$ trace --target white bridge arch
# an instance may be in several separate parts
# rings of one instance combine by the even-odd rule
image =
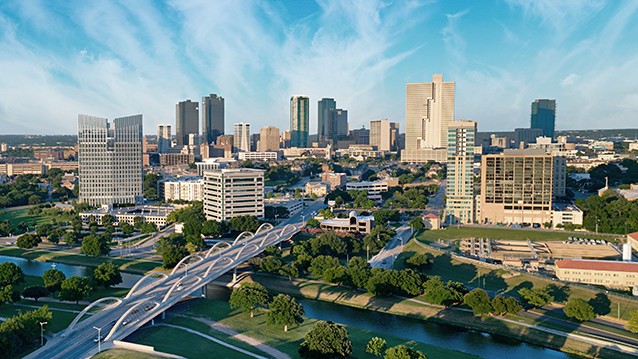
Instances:
[[[272,224],[267,222],[265,223],[264,223],[256,230],[255,235],[259,234],[262,230],[266,231],[270,230],[274,228]]]
[[[178,271],[181,265],[189,261],[194,258],[197,259],[197,262],[203,261],[204,259],[205,258],[198,254],[192,254],[185,257],[175,266],[170,275],[172,276],[173,275]]]
[[[155,279],[155,281],[148,282],[148,284],[153,283],[156,285],[163,282],[169,278],[168,274],[161,272],[152,272],[139,279],[124,298],[124,299],[128,299],[133,296],[134,292],[144,283],[147,283],[149,279]],[[156,279],[158,277],[162,277],[160,279]]]
[[[234,260],[228,257],[221,257],[217,259],[210,264],[204,275],[204,278],[207,278],[209,274],[212,269],[218,262],[226,260],[229,261],[229,265],[230,264],[234,262]]]
[[[119,319],[108,334],[104,339],[104,341],[108,341],[117,331],[124,324],[122,324],[129,315],[133,315],[135,317],[128,320],[129,324],[136,320],[136,317],[143,315],[158,308],[161,305],[158,302],[150,300],[141,300],[126,311]]]
[[[237,261],[240,256],[246,248],[246,247],[250,247],[254,248],[252,250],[253,252],[258,250],[262,248],[256,244],[248,244],[241,247],[234,260],[235,261]]]
[[[216,249],[218,250],[222,250],[221,246],[226,246],[226,248],[228,248],[232,247],[231,243],[227,241],[222,241],[218,242],[209,249],[206,254],[204,258],[208,258]]]
[[[65,337],[69,334],[74,330],[77,324],[82,318],[83,316],[87,314],[89,310],[96,306],[98,304],[105,302],[112,301],[118,303],[114,306],[106,306],[110,308],[114,307],[122,303],[122,299],[115,297],[104,297],[93,302],[83,309],[74,319],[61,336]]]
[[[239,242],[240,241],[244,239],[252,238],[254,235],[255,234],[249,231],[245,231],[241,233],[240,233],[233,242],[232,244],[233,246]]]
[[[169,290],[163,298],[162,303],[166,302],[175,289],[177,288],[184,282],[191,279],[196,279],[196,282],[192,284],[194,284],[198,283],[202,281],[202,278],[198,276],[194,275],[187,275],[182,277],[176,282],[171,286]]]
[[[261,242],[259,246],[262,247],[264,247],[264,245],[267,239],[272,235],[279,239],[280,237],[277,233],[273,232],[269,232],[266,236],[265,235]]]

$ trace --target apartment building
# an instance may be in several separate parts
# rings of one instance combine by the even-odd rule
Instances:
[[[208,220],[224,221],[234,217],[245,215],[255,216],[260,218],[264,216],[264,175],[265,171],[256,169],[240,168],[238,169],[223,169],[207,171],[204,172],[204,212]]]
[[[346,174],[344,173],[323,172],[320,176],[321,177],[321,181],[329,184],[330,186],[330,190],[333,190],[337,188],[342,187],[347,184],[346,183],[347,181]]]
[[[160,185],[163,189],[163,197],[165,201],[203,201],[204,186],[204,182],[203,178],[195,177],[187,177],[185,178],[180,178],[173,180],[168,180],[161,183]]]

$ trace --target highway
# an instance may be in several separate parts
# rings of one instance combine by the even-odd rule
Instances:
[[[185,258],[186,263],[175,267],[174,274],[155,277],[144,277],[139,285],[134,286],[125,298],[113,298],[111,306],[81,321],[73,327],[73,323],[63,334],[48,341],[45,346],[25,358],[88,358],[97,352],[97,344],[94,340],[98,331],[93,327],[100,328],[103,341],[122,340],[192,293],[205,287],[205,285],[249,259],[259,254],[267,247],[289,239],[302,228],[310,214],[324,207],[322,202],[315,201],[294,217],[284,221],[274,228],[262,231],[251,237],[239,238],[236,244],[221,245],[207,255],[207,252]]]

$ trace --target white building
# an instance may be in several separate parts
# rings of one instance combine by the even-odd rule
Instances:
[[[165,201],[203,201],[204,182],[203,178],[195,177],[187,177],[168,181],[164,181],[161,185],[163,185],[163,196]]]
[[[280,159],[280,152],[266,152],[256,151],[254,152],[240,152],[237,154],[239,160],[268,161],[275,161]]]
[[[388,183],[383,181],[362,181],[360,182],[350,182],[346,183],[346,190],[348,191],[352,190],[367,191],[368,193],[368,199],[375,201],[382,200],[381,192],[387,192],[389,188]]]
[[[301,199],[297,199],[292,197],[276,197],[274,198],[269,198],[265,199],[265,206],[279,207],[283,207],[287,209],[291,217],[295,215],[300,212],[303,208],[303,202]]]
[[[235,162],[237,161],[233,159],[217,158],[208,158],[201,162],[196,162],[195,164],[197,168],[197,172],[198,176],[203,176],[204,172],[208,170],[215,170],[225,168],[227,167],[229,163]]]
[[[305,187],[305,191],[306,195],[316,195],[317,197],[321,197],[327,195],[327,194],[330,190],[330,184],[323,182],[307,182]]]
[[[103,205],[99,208],[94,210],[83,212],[79,214],[82,219],[85,223],[95,220],[99,224],[101,224],[102,217],[106,215],[110,215],[114,217],[116,224],[127,223],[134,226],[135,218],[139,217],[145,222],[154,223],[159,229],[167,224],[167,216],[176,209],[172,206],[140,206],[119,208],[115,208],[111,205]]]
[[[235,123],[234,126],[234,146],[238,152],[244,151],[246,152],[250,151],[251,147],[250,124],[248,123]]]
[[[204,212],[208,220],[224,221],[234,217],[245,215],[255,216],[260,218],[264,216],[264,170],[241,168],[239,169],[224,169],[208,171],[204,171]]]

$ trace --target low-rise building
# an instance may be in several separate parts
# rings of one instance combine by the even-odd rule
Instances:
[[[346,232],[370,233],[374,225],[374,216],[360,216],[354,211],[349,213],[348,218],[339,218],[325,219],[320,221],[320,227],[325,230],[339,231]]]
[[[330,186],[328,183],[322,182],[307,182],[305,187],[305,191],[306,195],[316,195],[317,197],[321,197],[327,195],[327,194],[330,190]]]
[[[390,186],[389,183],[394,183],[392,178],[389,182],[384,180],[376,181],[372,181],[350,182],[346,183],[346,191],[354,190],[367,191],[368,193],[368,199],[375,201],[382,200],[381,192],[387,192]]]
[[[554,228],[568,224],[577,225],[583,225],[583,212],[577,207],[575,205],[559,203],[553,203],[552,216],[552,225]]]
[[[189,164],[194,162],[195,155],[192,153],[163,153],[159,155],[160,166],[171,166],[183,164]]]
[[[266,198],[264,204],[265,206],[278,207],[282,207],[286,208],[291,216],[295,215],[300,212],[303,208],[303,200],[299,199],[287,196],[287,197]]]
[[[321,181],[329,184],[330,186],[330,190],[333,190],[337,188],[343,187],[346,183],[347,179],[346,177],[347,177],[345,173],[324,172],[320,174],[321,180]]]
[[[104,205],[97,209],[80,213],[80,216],[85,223],[95,220],[99,224],[101,224],[102,217],[106,215],[110,215],[114,217],[116,223],[127,223],[133,225],[137,217],[141,218],[144,222],[149,222],[155,224],[159,229],[167,224],[167,216],[176,209],[172,206],[147,206],[149,205],[119,208],[115,208],[111,205]]]
[[[280,151],[254,151],[252,152],[238,152],[238,159],[244,161],[242,160],[265,161],[275,161],[280,159]]]
[[[197,168],[197,172],[198,176],[203,176],[204,172],[208,170],[216,170],[225,168],[230,164],[237,161],[233,159],[215,158],[208,158],[200,162],[196,162],[195,164]]]
[[[559,260],[555,262],[556,277],[561,280],[565,281],[598,285],[604,286],[608,288],[623,289],[629,289],[638,286],[638,262],[629,262],[598,260],[590,260],[569,259],[565,260]]]
[[[337,150],[338,155],[342,157],[347,156],[362,161],[368,158],[380,158],[384,156],[385,152],[378,150],[376,146],[369,145],[365,144],[350,144],[347,149],[341,149]]]
[[[436,215],[431,213],[422,216],[423,221],[425,226],[425,229],[434,230],[438,230],[441,228],[440,217]]]
[[[177,179],[164,181],[159,185],[163,187],[163,197],[165,201],[203,201],[204,183],[203,177],[183,177]]]

